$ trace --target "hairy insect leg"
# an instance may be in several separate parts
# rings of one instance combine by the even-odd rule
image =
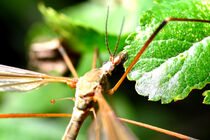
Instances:
[[[149,38],[138,53],[127,69],[123,75],[114,87],[107,92],[109,94],[113,94],[119,87],[124,80],[127,75],[130,71],[134,65],[135,65],[139,58],[143,53],[155,37],[166,24],[171,21],[178,21],[197,22],[210,23],[210,20],[206,20],[192,19],[179,18],[175,18],[171,17],[172,18],[167,18],[164,20],[162,22]]]

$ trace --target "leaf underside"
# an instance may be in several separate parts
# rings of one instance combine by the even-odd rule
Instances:
[[[192,89],[200,89],[210,82],[210,64],[209,66],[210,59],[209,55],[210,51],[210,24],[206,23],[184,22],[178,22],[172,21],[165,26],[158,34],[129,73],[128,78],[136,81],[136,91],[141,95],[148,96],[149,100],[154,101],[161,100],[162,103],[169,103],[174,100],[175,101],[183,99],[189,94]],[[164,18],[171,17],[184,18],[201,19],[210,20],[209,11],[210,3],[206,1],[188,0],[170,1],[158,3],[151,9],[145,12],[140,18],[140,24],[134,33],[130,34],[126,41],[129,45],[124,48],[128,53],[128,60],[124,63],[125,70],[129,66],[131,62],[146,41],[154,31]],[[209,104],[210,96],[206,93],[204,103]]]

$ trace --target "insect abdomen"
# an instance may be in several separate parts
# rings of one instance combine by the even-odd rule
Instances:
[[[77,107],[74,107],[73,110],[72,117],[67,127],[64,135],[62,139],[63,140],[75,140],[79,131],[80,128],[84,120],[87,116],[88,115],[88,111],[79,110]]]

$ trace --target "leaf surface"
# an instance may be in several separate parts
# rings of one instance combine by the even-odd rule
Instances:
[[[149,100],[156,101],[161,100],[162,103],[169,103],[173,100],[180,100],[186,97],[192,89],[199,88],[203,88],[210,80],[209,73],[210,75],[210,64],[209,66],[210,59],[209,55],[210,49],[210,24],[206,23],[184,22],[178,22],[172,21],[165,26],[158,34],[138,61],[134,66],[128,75],[128,79],[137,81],[135,87],[138,94],[149,97]],[[135,32],[129,35],[127,39],[128,46],[124,47],[127,52],[128,50],[128,59],[124,65],[125,70],[129,65],[143,45],[163,20],[163,19],[168,17],[202,19],[210,20],[209,11],[210,3],[206,1],[188,0],[178,1],[160,1],[151,9],[145,12],[140,18],[140,23]]]

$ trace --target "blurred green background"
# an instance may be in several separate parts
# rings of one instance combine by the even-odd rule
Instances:
[[[110,101],[110,103],[120,117],[126,118],[147,123],[178,132],[200,139],[208,139],[209,135],[208,131],[210,123],[209,121],[210,113],[208,106],[202,104],[203,97],[201,95],[202,92],[209,87],[205,87],[202,91],[198,90],[193,90],[191,94],[184,100],[165,105],[160,104],[160,102],[149,102],[146,97],[139,96],[135,91],[134,82],[127,81],[126,79],[117,92]],[[23,68],[27,68],[28,54],[25,44],[27,34],[31,26],[35,23],[43,20],[41,15],[37,8],[39,0],[23,0],[19,1],[11,0],[0,0],[0,19],[1,35],[0,40],[1,44],[0,59],[0,64],[1,64]],[[37,90],[25,93],[6,93],[0,94],[0,113],[72,113],[73,102],[68,100],[59,102],[54,105],[50,104],[50,100],[64,97],[73,96],[75,91],[70,89],[66,85],[60,84],[50,84]],[[22,119],[0,119],[0,140],[6,140],[19,139],[23,140],[27,139],[40,140],[56,140],[61,138],[70,119],[71,118],[28,118]],[[169,139],[174,139],[174,138],[149,130],[137,126],[129,125],[127,126],[141,139],[154,139],[158,140]],[[73,0],[69,1],[61,0],[59,1],[45,0],[44,3],[48,6],[52,7],[57,10],[82,3],[82,0]],[[114,85],[123,73],[123,68],[121,64],[113,73],[110,78],[110,85]],[[91,120],[88,118],[83,125],[78,137],[79,140],[85,139]],[[139,15],[153,5],[153,0],[141,0],[142,6],[138,10]],[[90,60],[93,50],[89,55],[87,61],[92,61]],[[77,62],[80,67],[83,65],[82,62]],[[78,68],[82,71],[86,70],[87,68],[82,69]],[[118,23],[114,23],[120,25],[121,21]],[[82,57],[81,53],[78,57]],[[118,14],[122,17],[121,13]]]

